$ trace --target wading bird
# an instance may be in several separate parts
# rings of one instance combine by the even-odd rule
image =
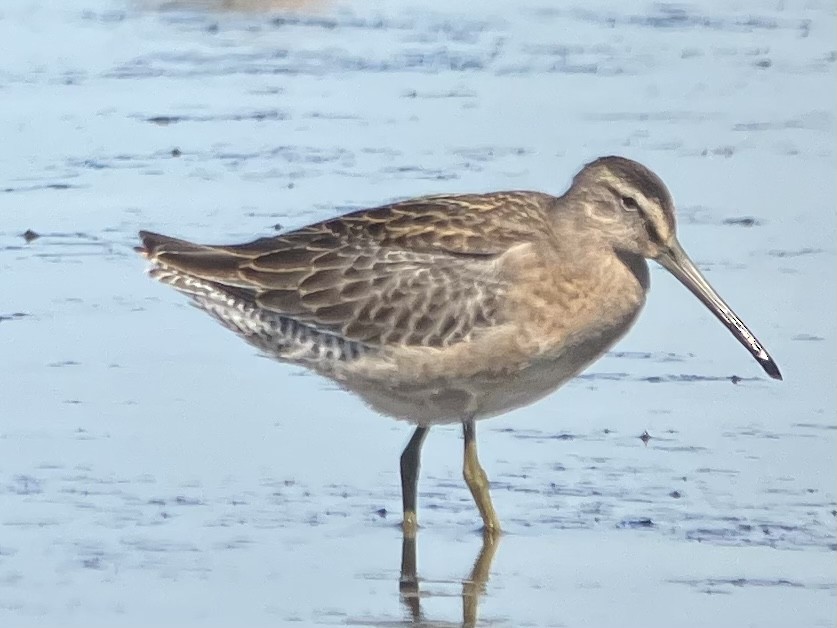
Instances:
[[[730,330],[772,378],[781,379],[778,367],[758,340],[708,283],[677,241],[673,198],[659,177],[636,161],[610,156],[585,164],[562,197],[522,191],[423,197],[356,212],[246,244],[222,246],[202,245],[143,231],[139,251],[152,263],[151,276],[190,297],[194,303],[265,353],[281,361],[305,366],[355,393],[376,411],[417,425],[400,459],[405,534],[415,535],[420,450],[431,425],[462,423],[464,436],[464,477],[490,535],[501,529],[476,449],[475,422],[528,404],[549,394],[604,354],[634,324],[649,291],[648,259],[658,262],[688,288]]]

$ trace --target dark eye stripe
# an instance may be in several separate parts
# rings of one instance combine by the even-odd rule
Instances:
[[[662,239],[657,229],[650,219],[642,213],[643,219],[643,223],[646,231],[651,241],[657,244],[662,244]]]

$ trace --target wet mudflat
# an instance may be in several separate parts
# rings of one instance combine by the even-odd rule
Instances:
[[[0,560],[0,624],[9,626],[458,625],[476,609],[482,626],[833,626],[835,597],[835,301],[834,6],[830,3],[656,5],[622,10],[609,3],[484,3],[478,14],[468,3],[371,4],[234,3],[106,2],[54,3],[13,0],[0,7]],[[417,557],[420,597],[398,595],[402,552],[397,461],[410,429],[373,414],[355,399],[299,369],[272,363],[146,276],[133,250],[136,229],[148,228],[203,241],[243,241],[354,208],[425,193],[523,188],[560,193],[582,162],[613,152],[636,158],[662,175],[679,203],[681,240],[719,291],[766,343],[786,378],[773,383],[695,299],[657,268],[648,305],[637,326],[613,352],[555,395],[533,406],[479,425],[481,455],[507,535],[497,548],[481,595],[463,583],[482,554],[475,509],[460,474],[461,441],[458,429],[435,428],[424,448]]]

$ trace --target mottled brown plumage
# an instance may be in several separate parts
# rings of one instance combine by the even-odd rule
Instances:
[[[142,241],[156,263],[167,271],[186,274],[210,282],[266,311],[273,312],[352,341],[375,347],[391,345],[442,347],[467,339],[474,331],[497,323],[497,302],[506,288],[491,274],[492,263],[512,245],[543,239],[549,228],[543,214],[552,197],[515,192],[480,195],[428,197],[356,212],[292,232],[239,246],[199,246],[144,232]]]
[[[646,259],[656,259],[694,292],[739,339],[772,377],[781,378],[775,364],[752,334],[706,282],[676,241],[673,200],[661,180],[644,166],[624,158],[605,157],[583,167],[563,197],[527,192],[423,197],[356,212],[276,236],[234,246],[205,246],[142,231],[142,253],[153,263],[152,276],[190,296],[196,304],[274,358],[310,367],[356,393],[379,412],[419,424],[401,460],[406,530],[414,532],[419,450],[430,425],[462,421],[465,435],[465,475],[488,531],[500,529],[476,453],[474,421],[520,407],[548,394],[597,359],[631,327],[643,304],[650,283]]]

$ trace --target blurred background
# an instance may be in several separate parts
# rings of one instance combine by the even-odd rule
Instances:
[[[669,3],[429,2],[202,0],[4,0],[0,7],[0,626],[446,625],[549,626],[834,626],[835,532],[835,6],[826,0]],[[461,592],[481,548],[477,514],[461,476],[461,439],[456,427],[433,429],[423,451],[418,558],[421,616],[398,592],[401,549],[398,459],[410,427],[375,415],[357,400],[301,369],[270,362],[148,277],[133,250],[140,227],[209,243],[243,241],[354,209],[427,193],[533,189],[560,195],[583,163],[610,153],[637,159],[659,173],[676,198],[681,241],[708,277],[775,356],[786,380],[774,383],[695,299],[658,268],[647,307],[633,331],[609,355],[553,396],[535,405],[481,424],[480,452],[506,532],[477,601],[479,620],[465,612],[475,595]]]

